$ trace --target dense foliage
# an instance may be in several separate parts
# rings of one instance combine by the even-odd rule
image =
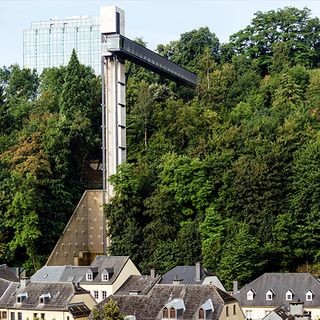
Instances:
[[[133,75],[130,81],[140,88],[129,102],[128,111],[129,161],[121,166],[119,173],[112,178],[117,193],[106,209],[112,238],[112,254],[129,254],[145,273],[153,266],[161,273],[178,264],[192,264],[199,260],[210,270],[218,275],[228,288],[233,280],[238,280],[243,284],[265,271],[290,271],[305,270],[318,272],[320,259],[319,247],[320,189],[319,181],[320,165],[319,131],[320,55],[319,41],[320,25],[318,18],[312,18],[308,9],[286,8],[264,13],[258,12],[249,26],[231,37],[229,43],[220,45],[215,35],[205,28],[184,33],[179,40],[158,47],[158,51],[168,58],[197,72],[200,80],[196,94],[171,84],[165,86],[161,79],[156,83],[140,70],[137,78]]]
[[[25,69],[21,69],[16,65],[1,70],[0,77],[1,90],[0,119],[1,126],[0,147],[0,174],[1,178],[0,191],[0,259],[8,263],[18,265],[24,264],[27,269],[34,269],[41,265],[62,232],[66,222],[86,185],[82,182],[84,162],[89,154],[99,148],[99,120],[100,83],[91,70],[79,64],[75,51],[67,67],[49,69],[45,70],[39,79],[35,72]]]
[[[115,196],[106,209],[112,241],[111,253],[115,255],[129,255],[144,273],[154,266],[161,273],[178,264],[192,264],[200,260],[211,271],[217,274],[228,288],[233,280],[238,280],[243,284],[265,271],[320,271],[320,228],[318,224],[320,217],[320,54],[320,21],[312,17],[308,9],[285,8],[264,13],[258,12],[248,27],[232,36],[229,43],[221,45],[215,35],[206,27],[183,34],[179,40],[158,47],[158,51],[169,59],[198,73],[199,84],[196,90],[181,87],[136,66],[132,66],[127,88],[127,120],[128,160],[111,179],[115,189]],[[35,73],[15,67],[1,69],[0,112],[1,133],[0,140],[0,258],[5,261],[20,261],[35,265],[51,250],[82,190],[86,187],[82,174],[85,160],[97,153],[99,142],[99,81],[88,69],[80,65],[74,54],[67,68],[48,69],[38,78]]]

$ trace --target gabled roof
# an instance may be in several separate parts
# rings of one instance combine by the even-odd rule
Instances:
[[[44,266],[33,275],[30,280],[33,282],[44,282],[48,283],[67,282],[79,283],[87,271],[88,267],[78,266]]]
[[[68,311],[68,304],[70,300],[75,294],[82,293],[89,293],[86,291],[73,285],[72,283],[49,283],[29,282],[26,287],[22,287],[17,283],[12,283],[12,284],[0,299],[0,307],[5,308],[13,308],[39,310],[45,310]],[[27,297],[20,303],[17,302],[17,295],[21,294],[23,293],[27,293]],[[40,296],[45,294],[50,295],[50,297],[46,303],[40,303]]]
[[[92,281],[87,281],[85,276],[82,278],[81,283],[90,284],[104,283],[105,284],[111,284],[115,281],[122,270],[129,259],[129,256],[96,256],[95,260],[91,263],[90,268],[97,268],[98,273],[96,275]],[[109,281],[104,281],[102,282],[101,276],[103,272],[105,269],[109,270],[113,269],[113,273]],[[88,266],[87,269],[88,271]]]
[[[148,275],[131,275],[126,281],[115,293],[115,295],[129,295],[131,291],[132,292],[137,292],[138,294],[142,294],[144,295],[148,293],[152,288],[153,286],[159,282],[160,278],[160,276],[154,277],[152,277]]]
[[[320,306],[320,284],[319,280],[309,273],[265,273],[239,290],[239,291],[235,296],[239,301],[241,306],[268,306],[272,307],[287,304],[286,297],[287,290],[292,290],[294,293],[294,299],[296,300],[305,301],[305,307]],[[256,294],[253,300],[247,300],[247,293],[250,289],[254,290]],[[273,301],[266,301],[266,294],[271,289],[274,293]],[[306,301],[306,294],[311,289],[314,293],[313,301]]]
[[[175,267],[164,274],[160,282],[162,284],[172,284],[174,279],[181,279],[181,283],[186,284],[197,284],[202,283],[206,276],[212,276],[212,273],[209,272],[203,268],[201,268],[200,277],[200,281],[195,280],[196,276],[196,266],[177,266]]]
[[[156,284],[147,295],[114,295],[112,298],[116,300],[121,311],[126,315],[135,315],[137,319],[151,320],[162,319],[162,309],[171,301],[176,301],[173,299],[182,299],[185,309],[180,319],[197,319],[197,313],[200,307],[206,303],[208,299],[211,299],[214,309],[214,310],[209,319],[214,320],[218,320],[225,304],[238,301],[235,298],[211,285],[192,284],[190,285],[170,285]],[[99,304],[100,309],[106,301]]]
[[[0,264],[0,279],[1,279],[14,282],[19,282],[19,278],[17,277],[15,273],[12,272],[6,264],[2,264],[1,266]]]

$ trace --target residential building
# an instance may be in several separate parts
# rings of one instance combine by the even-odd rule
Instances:
[[[121,312],[126,316],[125,319],[137,320],[176,319],[187,320],[196,319],[233,320],[244,320],[244,316],[237,300],[227,293],[212,285],[190,284],[156,284],[147,294],[125,295],[115,295],[111,298],[116,301]],[[101,310],[105,301],[97,306]]]
[[[36,69],[40,75],[44,68],[64,66],[68,64],[73,49],[75,49],[80,62],[84,64],[92,67],[96,74],[100,74],[101,64],[101,47],[100,24],[99,17],[78,16],[62,19],[53,18],[48,21],[40,21],[32,22],[30,29],[24,30],[23,37],[23,65],[27,68]]]
[[[304,309],[311,314],[311,318],[314,319],[320,317],[320,284],[319,280],[309,273],[265,273],[239,290],[234,290],[234,295],[238,300],[247,319],[254,320],[259,320],[263,318],[269,313],[276,308],[283,305],[288,305],[292,302],[300,301],[304,302]]]
[[[48,283],[59,283],[64,282],[73,283],[90,292],[96,301],[99,302],[105,299],[116,292],[125,282],[131,275],[140,276],[141,274],[132,261],[128,256],[96,256],[96,257],[90,266],[45,266],[39,270],[36,274],[31,277],[31,282]]]
[[[162,278],[160,282],[162,284],[182,283],[183,284],[212,284],[222,290],[226,291],[224,287],[217,276],[214,275],[210,272],[203,268],[198,261],[194,266],[177,266],[165,273]]]
[[[72,283],[47,283],[31,282],[27,279],[21,279],[20,283],[12,282],[8,288],[0,298],[0,312],[2,320],[25,320],[30,319],[60,320],[87,319],[89,313],[96,303],[88,291],[76,286]]]

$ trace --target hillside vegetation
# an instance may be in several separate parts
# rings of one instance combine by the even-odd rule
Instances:
[[[179,40],[158,47],[158,53],[198,74],[200,81],[196,90],[181,87],[136,66],[132,66],[127,88],[127,130],[128,160],[112,178],[116,193],[111,203],[105,207],[112,237],[111,253],[115,255],[129,255],[144,273],[154,266],[161,273],[178,264],[191,264],[202,259],[204,266],[219,276],[227,288],[234,279],[243,284],[265,271],[320,271],[320,132],[320,20],[312,17],[308,9],[300,10],[292,7],[255,15],[250,25],[232,36],[228,44],[220,44],[215,34],[205,27],[182,34]],[[0,139],[0,257],[2,261],[23,263],[30,268],[37,268],[51,250],[87,183],[82,177],[85,160],[99,157],[100,139],[100,82],[87,67],[80,65],[74,53],[67,67],[48,69],[39,77],[33,72],[15,66],[1,69],[0,121],[2,129]]]

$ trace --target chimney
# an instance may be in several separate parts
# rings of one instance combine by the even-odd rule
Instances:
[[[239,290],[238,285],[238,281],[236,280],[234,281],[233,282],[233,292],[234,294],[238,292]]]
[[[201,264],[200,262],[196,262],[195,267],[196,271],[195,269],[195,280],[197,281],[201,281]]]
[[[156,269],[152,268],[150,270],[150,274],[151,278],[155,278],[156,277],[155,270]]]
[[[292,302],[290,303],[290,307],[289,309],[290,313],[294,316],[303,316],[304,312],[304,303],[298,300],[298,302]]]
[[[28,284],[30,282],[30,278],[24,277],[25,278],[20,278],[20,288],[25,288]]]

